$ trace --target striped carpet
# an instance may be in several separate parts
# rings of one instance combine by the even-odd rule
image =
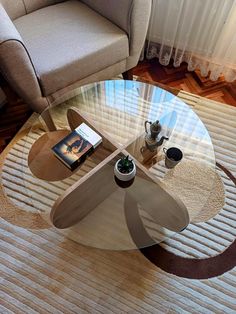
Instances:
[[[2,196],[0,200],[1,211],[0,230],[1,235],[0,242],[1,279],[0,296],[0,313],[236,313],[236,268],[232,268],[219,276],[202,280],[188,279],[168,273],[152,263],[139,251],[118,252],[93,249],[80,245],[70,240],[54,228],[50,227],[32,210],[31,204],[28,204],[28,212],[20,210],[17,206],[17,199],[11,203]],[[236,188],[233,182],[225,172],[219,169],[220,173],[225,185],[226,201],[224,207],[217,216],[204,223],[191,224],[186,230],[161,244],[162,248],[170,252],[173,256],[173,260],[177,256],[196,259],[211,258],[225,251],[234,242],[236,233]],[[217,162],[224,166],[232,175],[236,177],[236,108],[225,105],[183,92],[178,95],[195,110],[207,127],[211,135],[215,148]],[[19,133],[13,141],[15,147],[22,145],[20,141],[23,133]],[[12,200],[16,194],[14,191],[17,185],[17,178],[11,185]],[[1,155],[1,164],[3,164],[6,156],[12,145]],[[5,187],[0,193],[6,193]]]
[[[225,205],[219,214],[205,223],[191,224],[185,231],[164,243],[162,245],[168,249],[171,248],[171,250],[182,256],[200,258],[214,256],[225,250],[234,240],[236,235],[236,187],[229,177],[221,170],[220,173],[225,186],[226,196],[226,201]],[[236,141],[235,137],[236,127],[236,112],[235,108],[213,102],[197,96],[192,97],[187,93],[182,92],[178,95],[187,103],[193,105],[193,109],[199,116],[206,126],[211,136],[215,148],[216,160],[222,164],[236,176]]]

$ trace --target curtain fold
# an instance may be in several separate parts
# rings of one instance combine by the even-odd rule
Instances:
[[[153,0],[152,14],[149,28],[146,55],[147,59],[158,57],[161,64],[168,65],[172,57],[174,61],[174,66],[178,66],[184,61],[188,63],[188,69],[192,70],[199,68],[202,76],[210,75],[210,80],[216,80],[223,74],[228,82],[236,80],[236,0]]]

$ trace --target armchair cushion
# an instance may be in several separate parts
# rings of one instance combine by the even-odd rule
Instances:
[[[43,90],[44,95],[49,95],[58,90],[120,61],[126,59],[129,55],[129,46],[127,34],[119,28],[87,6],[79,1],[75,0],[68,1],[41,9],[15,20],[14,23],[24,41],[26,47],[31,57]]]

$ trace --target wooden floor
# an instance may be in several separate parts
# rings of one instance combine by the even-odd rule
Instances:
[[[5,104],[0,110],[0,154],[17,132],[23,125],[32,113],[31,109],[20,99],[17,96],[9,87],[10,86],[5,86],[2,80],[0,80],[2,84],[0,85],[4,90],[7,95],[7,98],[10,99],[11,105]]]
[[[222,78],[215,82],[211,81],[208,77],[202,77],[199,71],[195,71],[191,72],[187,70],[187,64],[183,63],[180,67],[176,68],[172,65],[166,66],[162,66],[156,59],[152,59],[152,60],[140,62],[138,66],[134,70],[134,75],[138,75],[139,79],[144,80],[151,83],[156,83],[178,90],[182,90],[204,97],[220,102],[235,106],[236,106],[236,83],[228,83]]]
[[[208,78],[202,78],[198,71],[190,72],[187,69],[187,65],[183,63],[180,67],[176,68],[171,65],[164,67],[155,58],[153,60],[140,62],[133,72],[134,75],[138,76],[138,80],[154,84],[160,86],[173,92],[176,94],[181,90],[182,90],[224,103],[231,105],[236,106],[236,83],[228,83],[222,78],[215,82],[210,81]],[[16,96],[7,86],[4,86],[9,98],[11,99],[11,106],[6,105],[0,109],[0,152],[3,150],[31,114],[32,113],[28,106],[19,99]]]

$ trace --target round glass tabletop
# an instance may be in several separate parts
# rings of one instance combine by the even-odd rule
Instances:
[[[90,84],[75,90],[70,94],[57,99],[49,110],[52,119],[56,127],[55,131],[49,132],[41,116],[36,120],[27,135],[28,139],[24,148],[26,159],[24,166],[25,189],[30,205],[41,213],[42,217],[58,228],[59,232],[79,243],[98,248],[116,250],[127,250],[146,247],[160,242],[183,230],[203,209],[213,189],[215,176],[215,155],[211,139],[205,126],[190,106],[174,95],[160,88],[140,82],[117,80],[112,80]],[[73,172],[54,156],[51,148],[82,122],[91,125],[103,138],[102,144]],[[135,161],[137,172],[133,184],[126,188],[119,187],[114,178],[114,166],[117,160],[127,154]],[[161,126],[160,140],[164,135],[163,142],[151,152],[147,147],[145,141],[145,121],[153,122],[158,120]],[[166,168],[163,148],[177,147],[183,152],[183,159],[172,169]]]

